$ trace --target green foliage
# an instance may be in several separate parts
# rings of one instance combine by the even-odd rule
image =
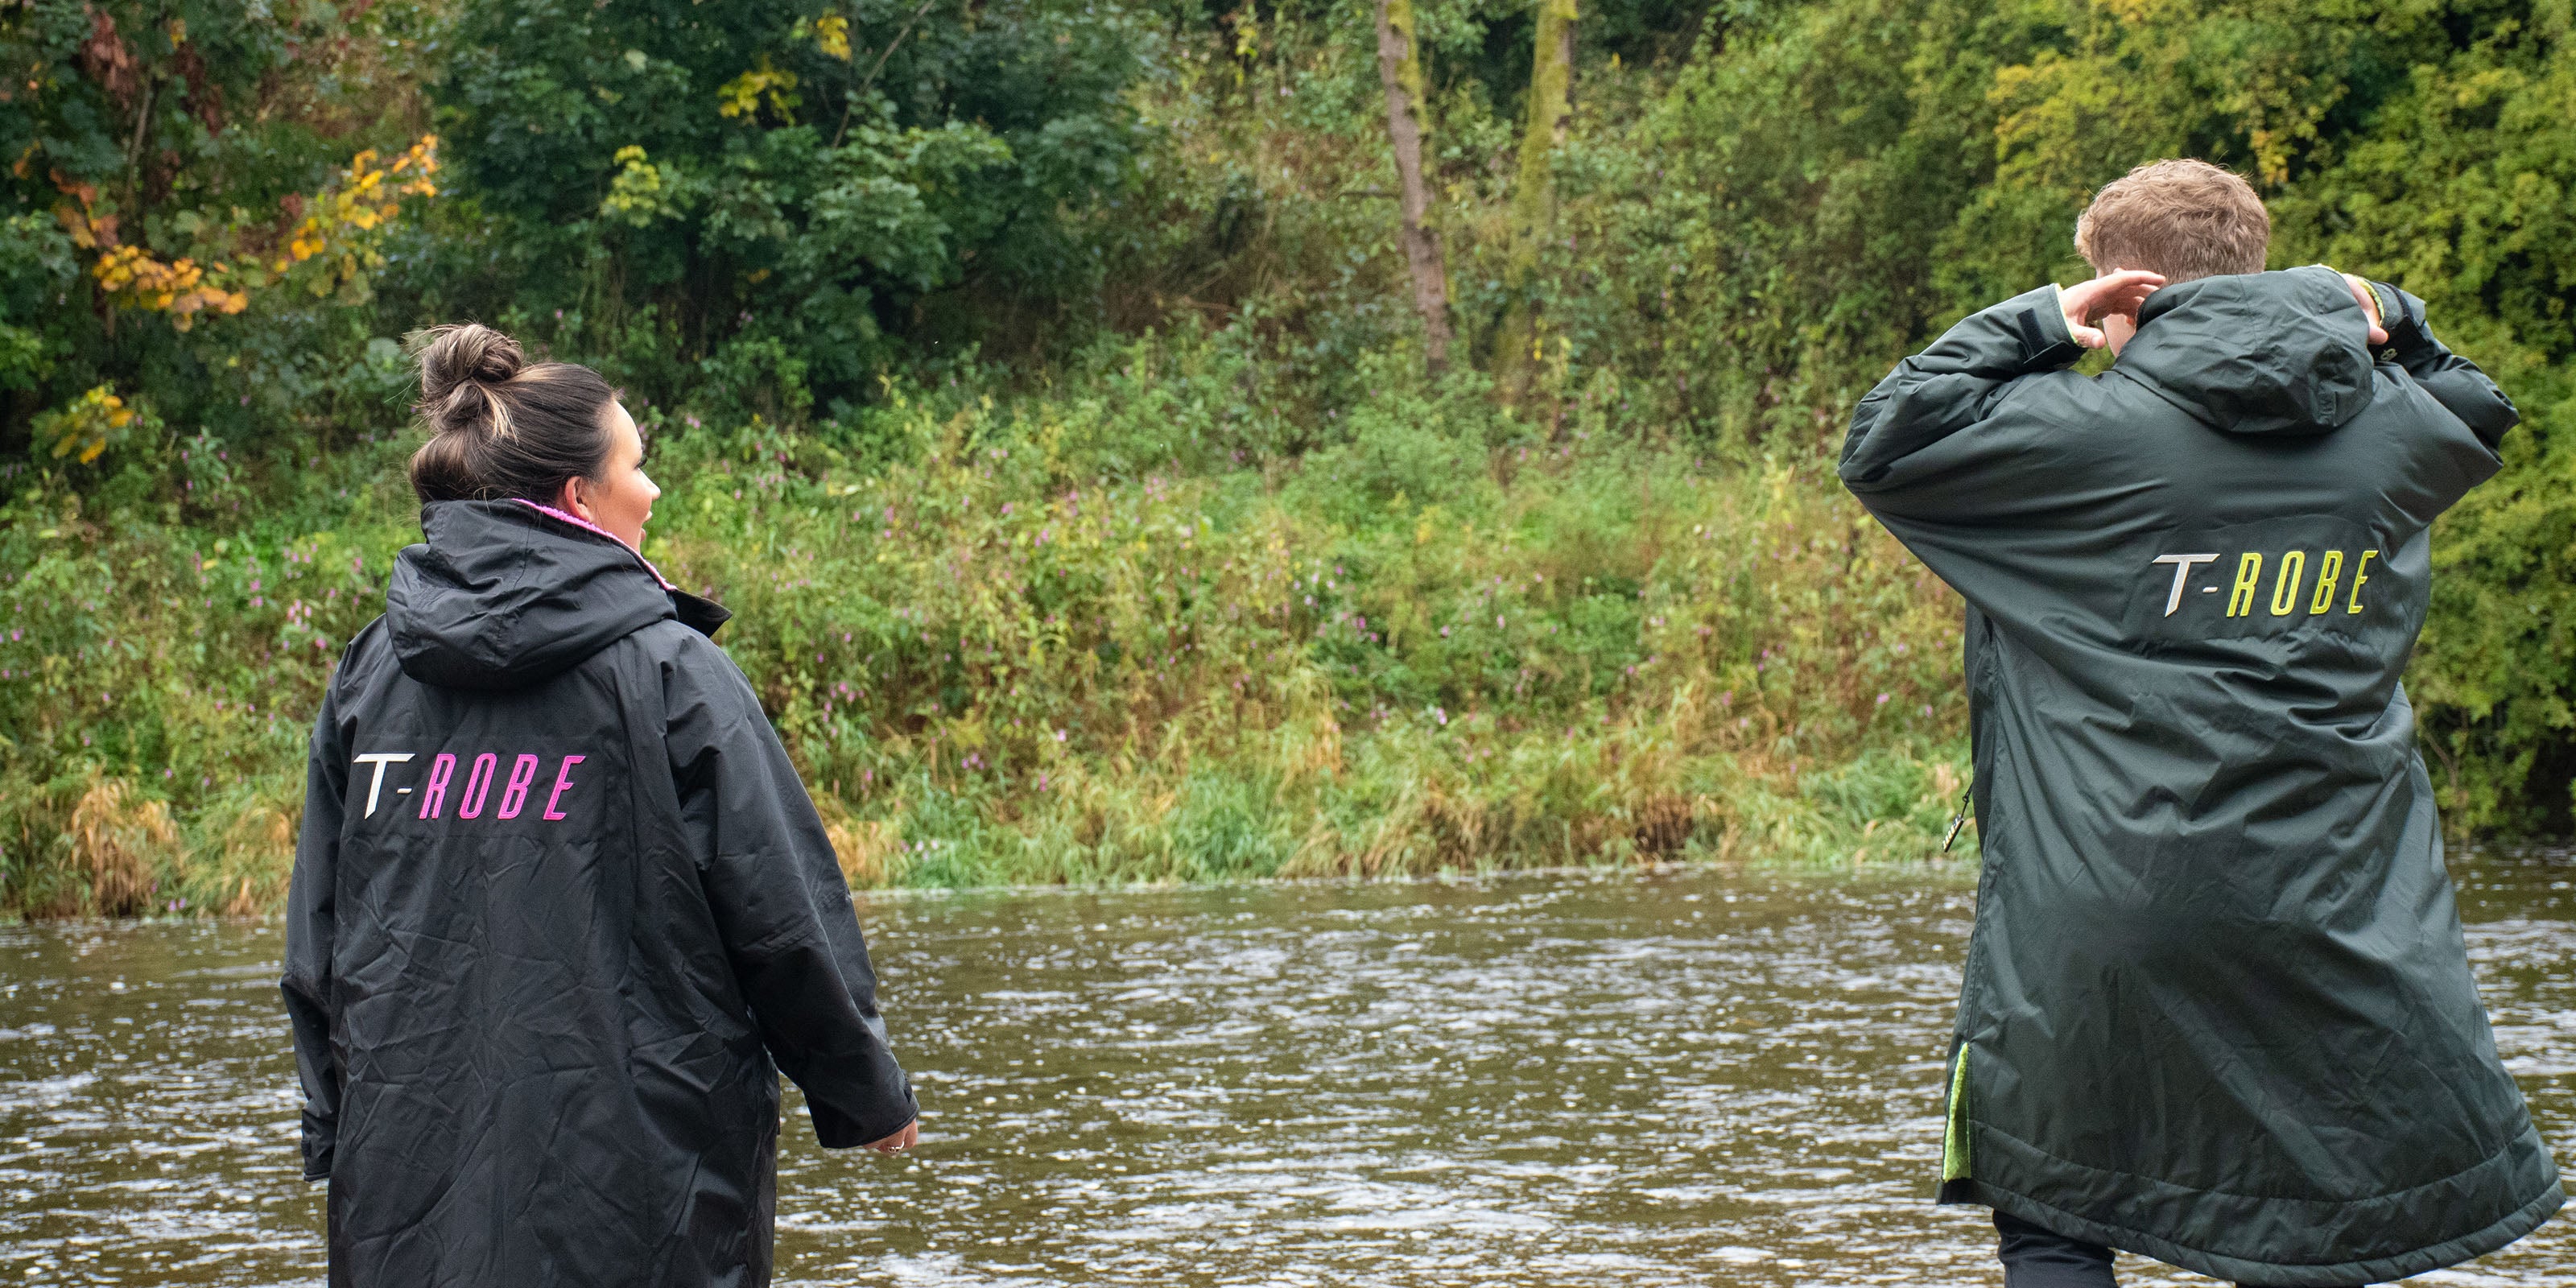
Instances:
[[[327,201],[361,152],[401,154],[420,137],[409,91],[417,72],[408,61],[430,16],[418,5],[238,4],[29,0],[0,23],[0,59],[14,78],[0,93],[0,292],[0,456],[27,449],[36,416],[100,384],[146,396],[174,422],[196,425],[265,456],[271,434],[365,421],[340,378],[371,336],[352,310],[372,300],[368,276],[384,262],[377,236],[360,246],[312,233],[342,226]],[[381,221],[373,199],[355,216],[372,229]],[[309,248],[301,257],[287,248],[302,236]]]
[[[2484,362],[2527,409],[2501,475],[2438,530],[2446,569],[2412,685],[2455,826],[2470,831],[2568,831],[2576,795],[2576,724],[2565,696],[2576,683],[2566,634],[2571,465],[2564,408],[2576,354],[2569,195],[2576,159],[2562,124],[2576,97],[2566,4],[2158,0],[1968,6],[1937,0],[1832,0],[1788,8],[1700,50],[1628,106],[1614,77],[1562,161],[1567,204],[1546,317],[1564,354],[1560,388],[1583,388],[1605,369],[1661,423],[1800,457],[1839,433],[1845,407],[1900,354],[1963,313],[2041,281],[2089,274],[2071,250],[2073,219],[2095,188],[2143,160],[2193,154],[2239,168],[2263,191],[2275,217],[2274,266],[2323,262],[2397,283],[2429,300],[2431,321],[2454,346]],[[1645,146],[1619,125],[1632,109]]]
[[[1282,479],[1248,466],[1107,476],[1105,463],[1168,457],[1175,443],[1225,441],[1219,336],[1105,346],[1066,379],[1092,387],[1105,369],[1152,370],[1173,397],[1159,404],[984,396],[907,386],[834,435],[752,428],[669,436],[650,465],[666,483],[647,551],[672,577],[737,609],[725,635],[820,797],[857,879],[930,883],[1214,878],[1682,856],[1920,859],[1931,854],[1960,782],[1955,603],[1853,505],[1796,470],[1745,471],[1620,442],[1596,415],[1558,444],[1534,443],[1489,404],[1392,379],[1347,441]],[[68,819],[106,783],[131,788],[125,806],[184,801],[146,889],[161,906],[257,905],[277,873],[244,857],[295,808],[303,731],[338,649],[373,613],[392,550],[411,537],[406,497],[385,484],[397,443],[347,455],[304,502],[209,542],[194,524],[89,510],[78,494],[32,489],[0,517],[0,555],[25,571],[0,591],[0,788],[0,897],[21,910],[81,906],[94,870]]]
[[[597,5],[584,0],[475,0],[462,6],[451,36],[458,50],[437,85],[440,114],[479,198],[474,255],[448,257],[421,288],[448,311],[496,316],[573,306],[574,318],[550,338],[599,357],[618,379],[670,402],[693,395],[688,364],[722,357],[731,346],[783,345],[815,397],[851,402],[871,394],[884,367],[910,355],[906,341],[971,332],[948,312],[1009,299],[1044,307],[1094,285],[1101,260],[1084,234],[1127,187],[1144,140],[1121,93],[1153,50],[1152,28],[1115,7],[1021,0],[999,6],[770,0],[712,6],[673,0]],[[740,400],[715,371],[714,398]]]
[[[21,213],[0,221],[0,320],[0,358],[0,388],[26,393],[43,390],[59,359],[72,356],[66,337],[42,325],[43,315],[63,304],[79,277],[72,244],[55,219],[47,215]]]
[[[2563,363],[2548,381],[2527,382],[2520,391],[2527,423],[2506,443],[2504,472],[2472,494],[2438,532],[2435,610],[2421,645],[2410,688],[2429,735],[2425,741],[2456,824],[2508,834],[2568,834],[2576,793],[2576,601],[2576,426],[2576,409]]]
[[[101,906],[99,835],[81,817],[103,809],[127,819],[180,802],[144,880],[106,910],[136,912],[180,898],[205,909],[258,910],[283,892],[279,844],[290,845],[301,794],[298,764],[328,670],[349,637],[380,612],[389,553],[413,532],[410,499],[380,485],[400,451],[393,444],[346,456],[308,478],[309,491],[243,511],[224,445],[201,435],[178,449],[181,501],[156,501],[132,468],[90,495],[37,482],[18,467],[0,468],[13,492],[0,511],[0,699],[0,876],[9,908],[69,912]]]
[[[1581,6],[1567,139],[1547,157],[1554,226],[1534,248],[1513,234],[1535,17],[1526,3],[1420,0],[1433,184],[1464,364],[1425,383],[1408,299],[1368,6],[1358,0],[1207,10],[933,0],[383,0],[369,7],[32,0],[0,26],[0,236],[0,904],[20,909],[259,906],[274,893],[312,701],[410,529],[402,333],[469,316],[607,372],[652,434],[662,501],[650,552],[742,613],[727,637],[817,788],[855,880],[910,883],[1206,877],[1707,855],[1843,861],[1929,854],[1962,786],[1954,604],[1841,497],[1825,467],[1851,404],[1897,358],[1993,298],[2078,275],[2071,224],[2092,189],[2140,161],[2186,152],[2240,168],[2274,211],[2276,265],[2326,261],[2423,295],[2444,338],[2491,369],[2526,410],[2501,473],[2441,525],[2435,609],[2409,682],[2452,825],[2467,832],[2567,831],[2576,794],[2576,274],[2565,0],[1804,0],[1768,5],[1626,0]],[[1516,412],[1497,409],[1493,332],[1520,299],[1535,356]],[[438,192],[355,201],[369,167],[422,184],[435,134]]]

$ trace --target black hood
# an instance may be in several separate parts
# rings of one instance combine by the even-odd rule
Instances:
[[[2114,370],[2132,376],[2210,427],[2235,434],[2313,435],[2330,432],[2358,416],[2373,400],[2373,368],[2360,309],[2340,275],[2319,265],[2291,270],[2199,279],[2154,291],[2138,314],[2138,333],[2121,352]]]
[[[608,645],[654,622],[673,617],[709,635],[730,615],[721,607],[669,587],[647,561],[612,535],[520,501],[449,501],[425,505],[421,518],[427,542],[401,551],[388,587],[386,617],[393,649],[403,671],[420,682],[455,688],[498,691],[533,684],[573,667]]]

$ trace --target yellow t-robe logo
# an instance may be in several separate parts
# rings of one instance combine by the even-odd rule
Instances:
[[[2249,551],[2240,554],[2228,596],[2225,617],[2253,617],[2260,605],[2276,617],[2287,617],[2299,612],[2303,600],[2308,615],[2325,615],[2335,606],[2344,575],[2347,554],[2341,549],[2325,549],[2318,558],[2313,593],[2307,593],[2308,551],[2294,548],[2281,554],[2276,565],[2267,604],[2260,597],[2267,560],[2263,552]],[[2151,563],[2173,565],[2173,578],[2164,615],[2170,617],[2178,611],[2197,567],[2220,560],[2218,552],[2159,555]],[[2354,561],[2345,612],[2356,615],[2364,611],[2361,594],[2370,561],[2381,553],[2376,549],[2364,549]],[[2220,593],[2218,585],[2200,587],[2204,594]]]

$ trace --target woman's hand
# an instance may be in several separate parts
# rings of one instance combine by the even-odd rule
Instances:
[[[868,1144],[866,1148],[885,1155],[894,1155],[918,1144],[918,1120],[915,1119],[893,1134],[878,1141]]]
[[[2110,315],[2133,319],[2147,296],[2167,282],[2162,275],[2142,270],[2120,270],[2060,289],[2060,303],[2070,336],[2083,348],[2100,348],[2109,343],[2109,336],[2095,324]]]

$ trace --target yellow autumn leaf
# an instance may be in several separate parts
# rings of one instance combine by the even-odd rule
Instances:
[[[828,56],[844,62],[852,61],[852,50],[848,33],[848,19],[839,15],[827,15],[816,20],[814,30],[818,48]]]
[[[757,111],[759,84],[753,72],[746,72],[718,89],[719,104],[718,109],[720,115],[729,118],[745,117]]]

